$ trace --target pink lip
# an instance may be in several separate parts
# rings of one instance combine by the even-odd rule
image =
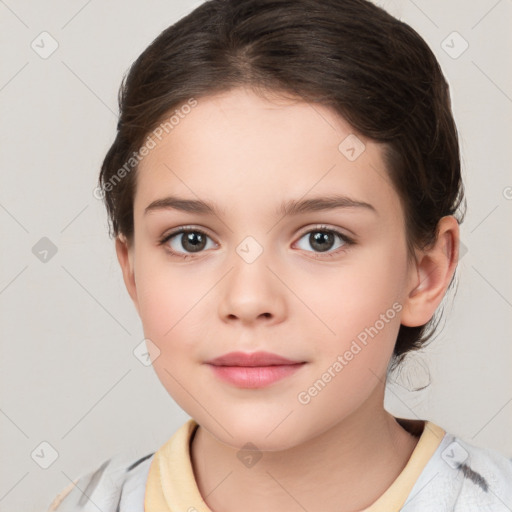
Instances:
[[[266,352],[245,353],[241,352],[232,352],[206,362],[220,379],[242,388],[253,388],[264,387],[293,374],[305,364],[305,362],[295,361],[270,353]]]

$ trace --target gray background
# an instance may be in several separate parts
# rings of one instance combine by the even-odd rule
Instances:
[[[2,107],[0,217],[1,226],[0,297],[2,339],[0,415],[1,442],[0,511],[44,511],[55,495],[76,477],[91,470],[118,451],[129,451],[135,457],[157,450],[188,417],[167,394],[150,366],[144,366],[132,352],[143,339],[141,324],[125,290],[112,241],[108,238],[106,216],[102,202],[93,197],[99,166],[115,135],[118,89],[123,73],[158,33],[198,5],[200,1],[154,0],[142,2],[76,0],[39,2],[0,0],[1,40],[0,99]],[[449,1],[399,0],[380,2],[385,8],[413,26],[431,44],[451,85],[455,116],[459,128],[469,209],[461,234],[466,251],[459,262],[459,287],[454,301],[447,301],[445,329],[423,354],[413,357],[396,383],[390,383],[385,404],[396,416],[429,419],[476,445],[492,447],[512,456],[512,388],[511,384],[512,252],[512,193],[511,156],[512,70],[510,66],[512,0]],[[42,32],[47,31],[59,46],[47,59],[40,54],[51,49],[52,40]],[[431,385],[420,393],[407,390],[430,381]],[[41,239],[46,236],[58,250],[53,256],[49,242]]]

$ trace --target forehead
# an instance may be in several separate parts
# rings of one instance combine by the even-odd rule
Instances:
[[[249,89],[239,88],[220,94],[198,98],[196,106],[181,115],[177,123],[157,140],[155,146],[139,164],[135,202],[135,214],[141,214],[146,205],[166,194],[179,195],[215,203],[221,208],[245,208],[273,203],[273,208],[284,200],[331,193],[344,194],[389,209],[398,201],[384,165],[381,145],[360,135],[341,117],[328,107],[274,94],[262,96]]]

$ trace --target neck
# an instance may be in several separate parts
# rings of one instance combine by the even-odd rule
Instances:
[[[407,463],[418,440],[397,423],[394,417],[383,408],[384,388],[382,387],[358,410],[321,434],[297,446],[286,450],[264,452],[262,458],[253,466],[247,469],[236,457],[238,450],[220,442],[202,427],[198,427],[191,445],[191,458],[198,489],[212,512],[259,511],[303,510],[329,512],[353,512],[366,508],[379,498],[398,476]]]

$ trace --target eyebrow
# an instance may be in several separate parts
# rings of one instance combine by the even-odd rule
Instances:
[[[284,216],[288,215],[292,216],[310,212],[325,211],[341,208],[360,208],[372,211],[377,214],[376,209],[370,204],[366,202],[356,200],[346,196],[334,195],[300,200],[290,200],[282,203],[275,213]],[[172,209],[185,212],[206,215],[214,215],[220,217],[222,213],[217,206],[208,202],[202,200],[186,199],[173,196],[169,196],[164,198],[158,199],[152,202],[145,208],[144,215],[152,211]]]

